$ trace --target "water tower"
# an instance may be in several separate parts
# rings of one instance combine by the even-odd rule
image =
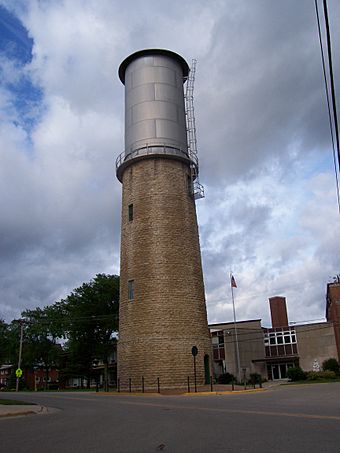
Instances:
[[[149,49],[136,52],[126,58],[119,67],[119,78],[125,86],[125,151],[118,156],[116,163],[117,177],[122,184],[121,257],[120,282],[120,309],[118,355],[118,374],[121,388],[140,388],[143,381],[145,388],[156,388],[158,378],[161,388],[186,387],[188,375],[192,384],[194,379],[192,347],[196,346],[199,350],[196,359],[197,383],[202,384],[209,381],[211,361],[211,343],[208,329],[195,202],[195,198],[202,196],[202,189],[198,182],[198,163],[196,154],[192,100],[193,77],[190,78],[188,64],[181,56],[171,51],[159,49]],[[188,85],[185,98],[183,85],[186,81]]]

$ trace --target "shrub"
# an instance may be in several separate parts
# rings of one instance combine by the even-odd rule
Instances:
[[[297,366],[298,367],[293,367],[288,369],[287,374],[288,378],[292,381],[296,381],[305,380],[306,378],[306,374],[301,368]]]
[[[320,379],[320,373],[315,371],[309,371],[311,372],[307,372],[307,380],[314,381]]]
[[[333,371],[327,370],[325,371],[319,372],[321,379],[335,379],[336,377],[336,373]]]
[[[251,373],[250,376],[249,382],[254,385],[256,384],[260,384],[262,381],[261,375],[258,373]]]
[[[318,371],[320,372],[311,371],[307,373],[307,380],[314,381],[319,380],[330,379],[334,379],[336,378],[336,374],[332,371],[327,370],[325,371]]]
[[[219,384],[229,384],[233,382],[231,381],[236,381],[234,376],[232,374],[228,373],[223,373],[225,374],[220,375],[217,380]]]
[[[335,358],[329,358],[323,362],[322,367],[323,371],[332,371],[337,374],[340,370],[340,366],[338,362]]]

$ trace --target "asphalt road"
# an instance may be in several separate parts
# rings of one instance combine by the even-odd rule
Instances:
[[[47,414],[0,419],[0,451],[20,453],[117,452],[192,452],[196,453],[239,452],[307,452],[340,453],[340,383],[297,386],[283,386],[259,393],[201,396],[114,396],[91,393],[25,393],[0,395],[38,403],[56,409]]]

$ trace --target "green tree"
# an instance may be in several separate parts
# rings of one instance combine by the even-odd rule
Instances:
[[[67,341],[66,348],[69,355],[69,364],[65,372],[69,374],[73,373],[79,376],[86,376],[89,386],[92,370],[92,364],[94,359],[102,360],[104,364],[104,378],[105,388],[108,389],[108,368],[109,358],[112,353],[116,340],[114,335],[118,330],[119,298],[119,276],[113,275],[97,274],[94,279],[73,290],[71,294],[64,299],[55,303],[52,308],[54,312],[54,324],[55,334],[61,334]]]
[[[8,326],[5,322],[5,321],[0,319],[0,365],[5,363],[8,359]]]
[[[4,334],[5,343],[4,348],[1,349],[3,353],[2,358],[2,363],[10,364],[13,365],[12,373],[9,384],[9,388],[15,388],[15,370],[18,363],[19,352],[20,338],[20,331],[21,329],[19,320],[14,320],[9,324],[7,324]]]
[[[23,366],[33,369],[38,366],[44,368],[45,374],[45,388],[48,389],[49,373],[49,369],[52,367],[57,367],[59,362],[59,357],[62,349],[57,340],[57,336],[54,331],[53,326],[53,318],[49,317],[51,311],[49,306],[43,309],[39,308],[32,310],[25,310],[22,314],[24,325],[23,351],[22,358]]]
[[[7,326],[6,345],[5,351],[6,353],[6,357],[5,361],[9,364],[17,365],[19,352],[20,334],[20,324],[19,320],[14,320]]]

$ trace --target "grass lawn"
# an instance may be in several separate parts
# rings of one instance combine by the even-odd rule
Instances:
[[[340,382],[340,375],[338,378],[338,376],[334,379],[319,379],[311,380],[305,379],[307,380],[292,381],[288,382],[285,384],[283,385],[287,385],[306,384],[310,384],[329,383]]]
[[[3,399],[0,398],[0,405],[33,405],[36,403],[25,402],[17,400]]]

